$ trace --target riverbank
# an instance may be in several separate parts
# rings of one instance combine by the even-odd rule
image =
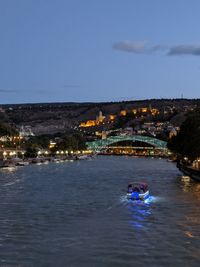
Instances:
[[[44,157],[30,158],[24,159],[18,158],[6,159],[2,159],[0,162],[0,168],[12,167],[19,166],[26,166],[30,164],[39,164],[53,162],[62,162],[67,161],[82,160],[87,159],[92,157],[92,155],[67,155],[69,156],[57,157]]]
[[[177,168],[186,175],[190,176],[190,177],[199,182],[200,182],[200,170],[197,169],[192,167],[193,166],[187,166],[179,162],[177,164]]]

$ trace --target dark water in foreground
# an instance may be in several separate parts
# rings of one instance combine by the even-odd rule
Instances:
[[[173,163],[157,159],[120,157],[99,157],[95,159],[76,162],[53,163],[46,165],[34,165],[12,169],[0,169],[0,266],[138,266],[200,266],[200,184],[194,182],[182,177]],[[148,182],[150,189],[151,197],[148,203],[131,203],[126,200],[125,195],[126,187],[129,181],[140,180]]]

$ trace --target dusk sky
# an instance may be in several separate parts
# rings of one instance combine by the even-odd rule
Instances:
[[[55,102],[91,102],[133,100],[155,98],[200,98],[200,76],[200,0],[60,0],[0,0],[0,103]]]

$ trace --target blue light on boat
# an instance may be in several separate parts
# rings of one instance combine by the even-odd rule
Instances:
[[[131,200],[139,200],[140,198],[139,197],[139,193],[137,192],[132,192],[131,196]]]

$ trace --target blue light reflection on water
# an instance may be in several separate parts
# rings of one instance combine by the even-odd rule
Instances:
[[[150,195],[148,198],[143,201],[141,200],[128,200],[126,196],[123,196],[121,199],[122,202],[127,203],[127,205],[131,218],[130,222],[129,222],[134,229],[140,230],[144,228],[145,226],[145,222],[152,214],[152,204],[158,201],[159,199],[160,198]]]
[[[151,205],[152,197],[149,196],[145,201],[138,200],[136,201],[129,200],[129,203],[128,208],[131,214],[131,218],[130,223],[134,229],[135,229],[139,230],[144,228],[145,226],[145,221],[151,214],[152,213],[150,203]]]

